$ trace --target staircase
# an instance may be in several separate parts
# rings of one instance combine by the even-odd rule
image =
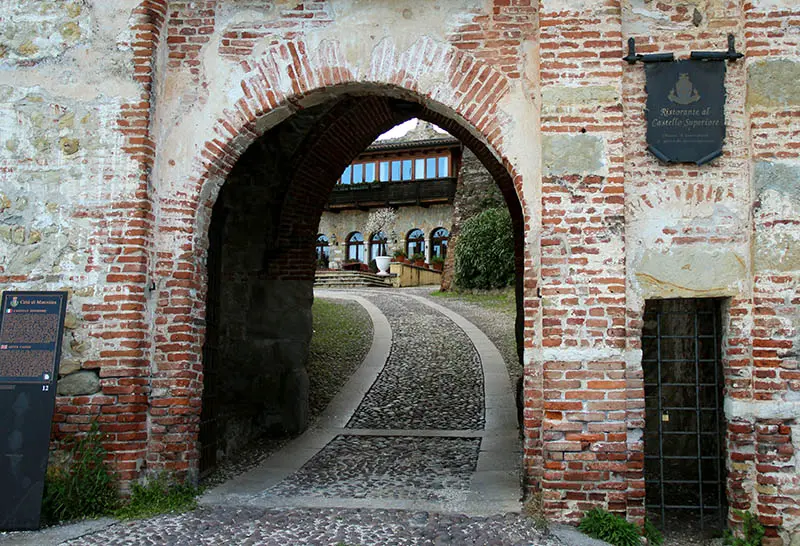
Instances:
[[[315,275],[315,287],[326,288],[345,288],[368,287],[392,287],[391,277],[382,277],[372,273],[355,271],[318,271]]]

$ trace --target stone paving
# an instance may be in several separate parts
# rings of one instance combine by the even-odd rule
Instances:
[[[452,490],[464,491],[469,489],[469,481],[477,466],[480,438],[439,438],[404,436],[389,437],[375,436],[347,436],[338,436],[299,471],[294,473],[268,492],[281,496],[294,496],[305,495],[325,497],[378,498],[438,500],[448,498]]]
[[[391,352],[383,370],[347,426],[351,428],[394,429],[428,429],[475,430],[483,428],[484,393],[481,363],[477,353],[466,334],[451,321],[426,305],[403,296],[369,295],[368,299],[376,305],[389,321],[393,337]]]
[[[326,293],[326,297],[339,297],[357,301],[369,312],[374,328],[373,345],[363,363],[314,425],[304,434],[289,443],[257,467],[209,491],[201,498],[201,507],[193,512],[130,522],[113,522],[103,529],[94,528],[67,541],[46,541],[46,533],[27,543],[24,535],[0,537],[0,544],[138,545],[255,544],[391,545],[396,544],[479,544],[553,546],[590,543],[581,539],[561,538],[535,526],[533,519],[520,514],[520,450],[513,393],[503,358],[487,337],[461,315],[407,291],[363,291]]]
[[[262,509],[235,507],[203,507],[191,513],[175,516],[163,516],[145,522],[121,523],[97,533],[64,543],[71,546],[136,546],[159,545],[194,546],[203,544],[214,545],[263,545],[276,546],[299,545],[385,546],[398,545],[509,545],[560,546],[564,544],[560,539],[535,527],[528,518],[514,514],[485,517],[393,510],[313,509]]]

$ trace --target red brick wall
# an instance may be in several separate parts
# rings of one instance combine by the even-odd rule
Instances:
[[[512,208],[518,239],[525,350],[525,477],[528,490],[542,488],[546,514],[572,522],[597,503],[639,522],[644,515],[642,459],[643,395],[640,344],[644,299],[669,295],[726,297],[723,351],[726,391],[731,407],[728,426],[730,504],[759,512],[773,545],[785,541],[800,519],[791,450],[791,415],[771,415],[764,408],[792,402],[800,385],[795,354],[800,286],[797,268],[780,261],[781,242],[800,239],[792,195],[752,188],[763,164],[798,165],[800,106],[790,100],[765,101],[747,97],[748,77],[763,61],[798,60],[799,9],[763,7],[760,1],[709,0],[696,15],[690,2],[650,2],[640,11],[621,1],[497,0],[485,11],[460,12],[440,38],[420,37],[403,45],[381,35],[366,51],[371,61],[358,65],[338,37],[336,13],[328,2],[302,2],[270,11],[269,17],[247,22],[231,16],[233,5],[221,1],[173,2],[150,0],[141,3],[130,18],[131,77],[142,92],[120,108],[118,155],[97,177],[101,203],[69,208],[76,222],[92,221],[92,257],[84,273],[101,276],[95,294],[80,310],[85,330],[98,350],[83,367],[99,369],[103,390],[95,396],[58,399],[57,435],[86,429],[92,415],[99,415],[124,482],[145,468],[191,474],[196,467],[196,428],[201,396],[206,232],[217,191],[243,151],[282,117],[346,94],[385,97],[421,104],[413,114],[437,123],[464,141],[490,170]],[[644,70],[621,62],[624,40],[634,36],[640,53],[673,51],[682,59],[692,50],[723,50],[730,32],[747,59],[728,65],[725,155],[706,166],[663,165],[645,151]],[[279,279],[310,279],[311,238],[325,193],[343,165],[380,130],[409,114],[390,100],[369,99],[358,108],[315,125],[301,154],[283,211],[280,246],[288,250],[269,273]],[[713,293],[649,286],[638,274],[644,252],[693,253],[712,247],[741,257],[742,277]],[[599,144],[599,164],[572,168],[568,157],[536,174],[543,144],[559,138]],[[0,282],[36,285],[37,279],[0,273]],[[530,109],[541,119],[521,131],[518,116]],[[767,486],[776,480],[786,486],[784,495],[775,499]]]
[[[583,104],[557,106],[543,110],[541,130],[545,139],[551,134],[598,136],[604,145],[606,169],[599,173],[575,172],[543,173],[541,259],[542,327],[541,334],[544,407],[543,431],[544,449],[544,509],[547,516],[575,521],[590,507],[599,504],[624,514],[627,508],[626,411],[638,408],[634,399],[642,399],[640,378],[628,378],[623,353],[626,341],[625,294],[622,108],[618,101],[600,105],[589,101]],[[541,83],[543,94],[562,87],[603,86],[618,89],[622,76],[620,2],[607,2],[582,12],[550,7],[543,1],[540,15]]]
[[[241,62],[248,72],[241,83],[242,96],[215,126],[216,137],[207,140],[199,156],[193,196],[166,196],[162,201],[161,236],[174,248],[182,248],[182,255],[159,247],[156,265],[159,286],[155,344],[156,371],[153,377],[150,418],[151,429],[148,469],[191,472],[196,466],[196,434],[202,379],[199,356],[202,337],[205,235],[216,190],[244,149],[259,135],[256,124],[261,117],[286,104],[299,104],[319,88],[337,93],[337,88],[353,78],[348,69],[335,63],[340,54],[328,44],[320,51],[309,52],[304,41],[281,42],[259,57]],[[410,115],[396,114],[385,100],[359,101],[357,107],[318,124],[319,131],[310,133],[306,151],[298,153],[297,168],[284,204],[281,234],[276,243],[278,259],[270,262],[269,277],[284,280],[311,280],[313,276],[313,242],[321,209],[337,176],[348,163],[381,132]],[[469,55],[430,41],[423,41],[411,51],[383,65],[375,65],[373,79],[389,85],[414,102],[423,99],[414,93],[418,58],[428,59],[425,69],[447,74],[456,102],[451,106],[474,125],[495,148],[502,145],[495,104],[507,91],[507,82],[497,72]],[[504,195],[517,202],[522,180],[508,174],[509,163],[501,164],[483,142],[453,119],[422,107],[413,114],[443,126],[472,147],[497,178]],[[283,66],[291,78],[291,96],[281,88]],[[522,226],[521,209],[515,205],[517,226]],[[478,79],[467,78],[473,67],[479,71]],[[178,327],[182,333],[179,341],[170,333]],[[376,87],[371,92],[380,96],[386,92]]]
[[[99,302],[85,303],[79,309],[82,322],[95,349],[95,357],[82,363],[82,368],[98,370],[102,391],[92,396],[57,396],[54,423],[54,439],[80,431],[88,431],[92,420],[97,420],[107,440],[105,444],[123,485],[138,475],[146,451],[148,435],[147,424],[151,346],[149,336],[150,327],[146,304],[146,283],[154,220],[148,188],[148,179],[156,152],[150,133],[155,58],[165,18],[166,1],[146,0],[135,9],[130,20],[131,39],[129,45],[133,52],[133,79],[141,90],[140,100],[122,105],[117,127],[123,139],[122,151],[135,165],[125,181],[117,181],[118,173],[110,169],[102,173],[100,184],[119,184],[124,189],[108,192],[108,201],[99,206],[78,206],[73,214],[75,218],[90,218],[95,229],[87,242],[90,248],[98,249],[99,260],[90,259],[85,273],[99,273],[103,281],[94,292]]]

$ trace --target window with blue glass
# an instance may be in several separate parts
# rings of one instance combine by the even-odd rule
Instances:
[[[424,233],[421,229],[415,228],[408,233],[406,240],[406,251],[408,258],[412,257],[416,253],[420,253],[424,254],[425,250],[425,242]]]
[[[363,262],[364,254],[364,242],[363,235],[359,232],[353,232],[347,237],[346,244],[346,258],[352,260]]]

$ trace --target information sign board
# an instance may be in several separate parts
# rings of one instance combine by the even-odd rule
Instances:
[[[38,529],[45,474],[47,466],[51,425],[53,414],[68,292],[19,292],[5,291],[0,302],[0,414],[0,471],[0,530]]]

